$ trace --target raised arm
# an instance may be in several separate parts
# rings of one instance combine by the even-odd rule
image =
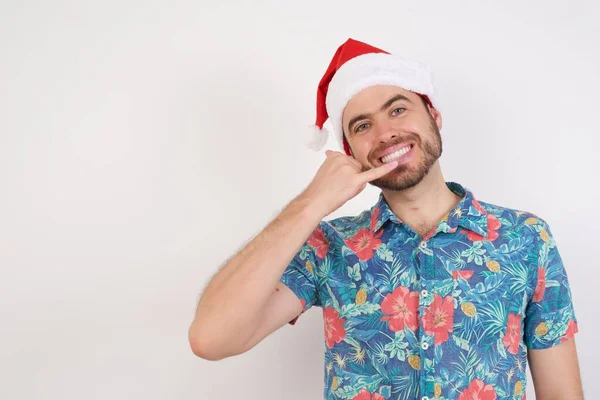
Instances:
[[[211,360],[217,360],[245,352],[271,333],[291,320],[302,311],[301,304],[293,292],[279,282],[286,268],[303,244],[318,225],[321,219],[361,192],[369,181],[379,178],[392,170],[398,163],[394,162],[363,172],[359,162],[341,153],[328,151],[327,158],[306,190],[289,204],[261,233],[250,242],[215,275],[200,298],[195,317],[189,329],[189,342],[194,353],[200,357]]]

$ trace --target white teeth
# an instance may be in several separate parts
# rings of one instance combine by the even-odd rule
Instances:
[[[392,161],[402,156],[411,150],[411,146],[407,146],[391,154],[387,155],[380,159],[385,163],[387,163]]]

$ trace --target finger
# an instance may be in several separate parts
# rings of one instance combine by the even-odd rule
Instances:
[[[326,150],[326,153],[327,157],[337,155],[346,155],[340,152],[330,150]]]
[[[371,169],[363,172],[359,174],[363,182],[369,182],[373,180],[377,179],[385,175],[395,169],[398,164],[398,160],[393,161],[385,164],[376,168]]]

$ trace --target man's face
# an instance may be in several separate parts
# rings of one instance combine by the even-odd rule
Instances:
[[[374,186],[390,190],[401,191],[417,185],[426,175],[442,154],[442,144],[439,129],[441,129],[441,115],[435,108],[425,105],[418,94],[393,86],[378,85],[363,90],[351,99],[344,110],[342,118],[342,126],[354,158],[362,164],[364,170],[374,168],[394,159],[399,161],[398,167],[383,177],[371,182]]]

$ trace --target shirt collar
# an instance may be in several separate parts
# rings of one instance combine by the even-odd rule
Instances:
[[[479,234],[485,237],[488,233],[487,213],[476,199],[470,190],[455,182],[447,182],[447,187],[462,198],[455,208],[448,213],[447,216],[438,229],[445,232],[455,232],[459,226]],[[371,224],[372,230],[375,234],[388,220],[401,224],[402,222],[392,211],[384,197],[382,191],[377,202],[371,209]]]

